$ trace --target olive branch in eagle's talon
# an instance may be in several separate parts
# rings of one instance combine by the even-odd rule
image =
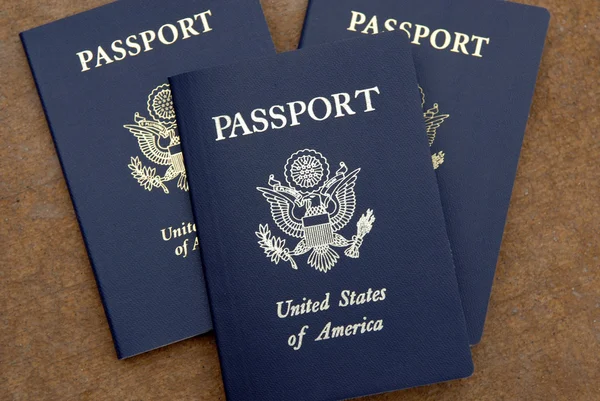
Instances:
[[[169,192],[168,188],[163,184],[161,177],[156,175],[156,169],[151,167],[143,166],[139,158],[140,157],[131,157],[131,161],[128,166],[131,171],[132,176],[137,180],[139,184],[147,190],[150,191],[154,188],[162,188],[167,195]]]
[[[277,265],[281,259],[285,262],[290,262],[292,268],[297,270],[297,266],[288,248],[285,248],[285,239],[273,236],[270,231],[267,224],[259,225],[259,231],[255,232],[256,235],[259,239],[259,244],[268,258]]]

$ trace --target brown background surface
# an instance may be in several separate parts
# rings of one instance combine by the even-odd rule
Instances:
[[[505,231],[484,338],[473,350],[476,369],[474,376],[465,380],[371,397],[375,400],[600,400],[600,110],[597,103],[600,98],[600,0],[526,0],[530,3],[550,8],[552,20]],[[0,12],[1,107],[0,174],[0,399],[185,399],[224,400],[214,338],[212,334],[182,342],[124,361],[117,361],[102,307],[52,142],[18,36],[18,32],[101,5],[105,0],[68,1],[4,0]],[[296,48],[307,0],[263,0],[263,6],[278,51]]]

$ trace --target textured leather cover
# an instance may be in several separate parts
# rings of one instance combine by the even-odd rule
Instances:
[[[193,250],[195,235],[188,191],[182,190],[186,185],[173,117],[170,115],[167,76],[194,69],[274,53],[272,42],[258,1],[218,0],[182,0],[175,2],[152,0],[134,1],[124,0],[22,33],[22,38],[42,101],[94,271],[119,358],[127,357],[211,330],[211,324],[199,254]],[[126,58],[111,48],[116,39],[127,52]],[[151,49],[146,51],[140,32],[154,31],[145,35]],[[141,47],[137,55],[135,46],[125,48],[126,40],[132,35],[129,41]],[[178,40],[167,46],[174,39],[176,29]]]
[[[472,373],[470,350],[439,195],[426,141],[416,78],[409,47],[401,36],[388,35],[388,40],[363,39],[283,54],[270,58],[180,75],[170,79],[190,181],[193,208],[199,228],[202,255],[226,392],[229,400],[323,400],[342,399],[464,377]],[[370,108],[367,101],[364,89],[369,89]]]
[[[386,24],[397,34],[407,37],[401,27],[403,21],[411,24],[402,26],[410,34],[418,80],[424,91],[424,106],[430,127],[436,134],[431,147],[432,153],[439,157],[442,151],[444,160],[436,171],[471,344],[479,343],[482,335],[498,255],[522,142],[550,16],[546,9],[507,2],[485,2],[469,0],[344,0],[310,0],[300,46],[309,46],[378,32],[377,37],[387,36]],[[363,17],[353,12],[364,14],[364,22],[351,27],[352,16],[359,23]],[[464,49],[458,44],[466,35],[468,42]],[[435,46],[430,43],[435,37]]]

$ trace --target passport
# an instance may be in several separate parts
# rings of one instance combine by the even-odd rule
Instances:
[[[465,315],[471,343],[476,345],[481,339],[497,261],[521,147],[550,17],[546,9],[507,2],[485,2],[473,0],[368,0],[310,0],[301,41],[302,47],[361,36],[383,37],[398,34],[410,40],[421,93],[428,139],[436,172]]]
[[[425,133],[415,72],[407,42],[401,36],[389,35],[387,40],[361,39],[170,77],[190,186],[227,400],[322,400],[343,399],[470,376],[473,366],[442,209]]]
[[[200,258],[197,251],[196,227],[191,210],[187,179],[167,76],[186,71],[275,53],[259,1],[235,0],[181,0],[174,3],[156,0],[123,0],[24,32],[21,36],[71,196],[110,327],[118,357],[124,358],[211,330],[211,322]]]

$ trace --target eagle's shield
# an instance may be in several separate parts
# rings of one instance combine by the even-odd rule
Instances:
[[[304,235],[306,246],[310,248],[332,244],[334,241],[334,232],[330,221],[330,217],[328,213],[321,214],[302,218],[303,223]]]
[[[303,149],[291,154],[285,165],[285,177],[287,185],[276,179],[274,174],[269,175],[268,187],[257,187],[269,204],[272,219],[280,230],[293,238],[302,238],[291,251],[286,245],[286,239],[274,236],[266,224],[260,225],[256,235],[259,239],[258,243],[267,257],[276,265],[280,261],[289,262],[293,269],[298,269],[293,257],[309,253],[307,263],[318,271],[329,272],[341,257],[333,248],[345,247],[344,255],[353,258],[358,258],[364,235],[369,233],[375,219],[372,210],[368,209],[357,223],[357,234],[349,241],[337,232],[342,229],[349,223],[354,214],[356,203],[354,189],[360,168],[349,172],[348,166],[341,161],[334,177],[330,177],[329,163],[321,153],[311,149]]]
[[[171,157],[171,161],[175,172],[177,173],[185,171],[185,167],[182,152],[181,145],[177,144],[169,147],[168,149]]]

